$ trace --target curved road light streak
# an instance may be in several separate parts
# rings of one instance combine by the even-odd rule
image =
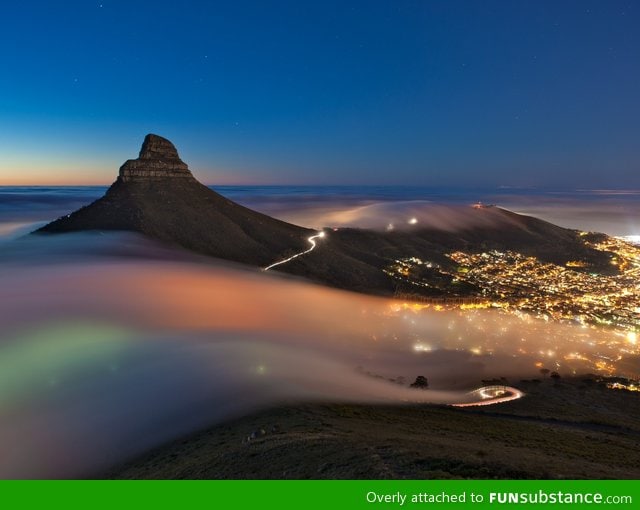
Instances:
[[[325,237],[325,232],[324,231],[312,236],[307,239],[311,246],[310,248],[302,252],[296,254],[288,258],[270,265],[264,268],[264,271],[267,271],[279,265],[287,263],[296,258],[306,254],[312,251],[316,248],[316,243],[315,239]]]
[[[484,406],[507,402],[521,398],[525,395],[523,392],[515,388],[505,386],[504,389],[505,396],[491,397],[486,397],[485,391],[492,387],[484,387],[473,391],[472,393],[477,393],[485,399],[475,402],[451,404],[450,405],[454,407],[461,407]]]

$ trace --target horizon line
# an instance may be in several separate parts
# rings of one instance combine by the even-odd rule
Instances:
[[[610,193],[623,194],[640,194],[640,189],[594,187],[590,188],[578,188],[559,186],[551,186],[529,185],[525,186],[503,185],[465,186],[450,184],[411,184],[369,183],[363,184],[357,183],[297,183],[293,182],[281,183],[237,182],[225,182],[211,183],[201,182],[204,186],[211,187],[231,186],[236,187],[244,186],[279,187],[293,186],[302,187],[355,187],[368,188],[377,187],[400,188],[446,188],[462,190],[501,190],[506,191],[533,190],[584,193],[599,193],[606,194]],[[111,187],[116,181],[107,182],[87,183],[26,183],[0,183],[0,188],[27,187],[88,187]]]

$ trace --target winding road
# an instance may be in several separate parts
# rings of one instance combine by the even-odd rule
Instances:
[[[524,397],[524,393],[516,388],[505,386],[484,386],[469,393],[471,394],[479,396],[481,400],[465,403],[449,404],[454,407],[465,407],[484,406],[507,402]]]
[[[326,232],[322,231],[310,237],[307,240],[311,246],[310,248],[302,252],[296,254],[290,257],[272,264],[262,270],[267,271],[277,266],[287,263],[296,258],[306,254],[312,251],[316,248],[316,239],[325,237],[325,233]]]

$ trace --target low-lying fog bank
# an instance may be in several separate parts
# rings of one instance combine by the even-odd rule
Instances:
[[[491,377],[537,377],[541,366],[564,373],[595,371],[602,362],[622,373],[638,373],[638,360],[624,355],[625,339],[598,329],[548,323],[489,310],[437,311],[390,300],[342,292],[271,274],[174,253],[131,234],[84,234],[26,239],[2,245],[0,253],[0,477],[77,477],[102,469],[153,446],[206,425],[279,402],[317,400],[396,403],[409,402],[454,403],[470,398],[465,392]],[[430,391],[407,388],[418,374],[429,378]]]

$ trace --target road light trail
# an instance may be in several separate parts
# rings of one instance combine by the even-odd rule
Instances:
[[[481,396],[482,400],[466,403],[450,404],[454,407],[463,407],[484,406],[507,402],[518,399],[524,396],[524,393],[516,388],[504,386],[502,389],[504,396],[490,396],[487,392],[487,390],[493,390],[495,387],[484,387],[473,391],[472,393],[476,393]]]
[[[308,253],[312,251],[316,248],[316,243],[315,239],[325,237],[325,232],[323,231],[315,235],[311,236],[307,239],[311,246],[310,248],[302,252],[296,254],[290,257],[272,264],[262,270],[267,271],[275,267],[286,263],[292,260]]]

